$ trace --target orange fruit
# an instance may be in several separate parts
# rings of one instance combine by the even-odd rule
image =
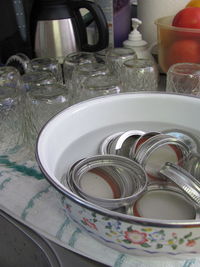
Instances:
[[[188,7],[200,7],[200,0],[192,0],[185,6]]]
[[[184,62],[197,63],[199,63],[200,61],[200,45],[198,41],[190,39],[185,39],[181,40],[178,40],[174,42],[171,46],[168,51],[167,57],[168,65],[171,66],[172,64]]]

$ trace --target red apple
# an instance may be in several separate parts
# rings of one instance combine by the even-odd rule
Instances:
[[[178,40],[173,43],[170,47],[167,54],[167,60],[168,64],[166,65],[171,66],[172,64],[184,62],[196,63],[200,63],[200,43],[195,40],[189,39],[185,39],[181,40]]]
[[[198,7],[189,7],[183,9],[176,14],[172,22],[172,26],[178,27],[191,28],[200,29],[200,8]]]

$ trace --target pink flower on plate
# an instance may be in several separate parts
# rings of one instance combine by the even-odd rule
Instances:
[[[89,219],[85,218],[83,218],[83,223],[93,229],[98,230],[95,224],[89,221]]]
[[[126,231],[125,234],[125,238],[135,244],[142,244],[148,241],[147,237],[146,239],[147,235],[148,234],[140,232],[136,230],[131,230],[133,231]]]

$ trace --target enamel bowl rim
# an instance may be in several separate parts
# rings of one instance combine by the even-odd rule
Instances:
[[[163,92],[135,92],[133,93],[122,93],[119,95],[114,95],[102,96],[87,100],[74,105],[67,108],[63,110],[54,116],[43,126],[38,135],[36,143],[35,157],[40,169],[45,176],[48,181],[53,185],[53,187],[76,204],[85,208],[113,219],[119,220],[123,222],[131,223],[139,225],[148,226],[160,227],[167,228],[173,228],[196,227],[200,226],[200,219],[196,220],[195,219],[191,220],[163,220],[144,218],[134,216],[120,213],[118,212],[109,210],[89,202],[79,197],[70,191],[66,189],[56,177],[54,178],[49,175],[43,166],[42,162],[40,158],[40,144],[43,132],[49,125],[52,121],[56,121],[59,116],[64,113],[69,113],[73,111],[77,111],[81,110],[81,107],[87,106],[87,104],[91,102],[93,105],[97,104],[101,104],[104,100],[106,98],[127,98],[131,97],[132,98],[136,97],[140,95],[144,97],[150,96],[161,97],[166,97],[167,94],[171,97],[178,97],[183,98],[194,99],[194,101],[199,101],[199,107],[200,105],[200,98],[194,96]]]

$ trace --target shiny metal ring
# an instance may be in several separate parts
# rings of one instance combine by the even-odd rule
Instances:
[[[167,135],[163,134],[159,134],[150,138],[140,145],[137,151],[136,151],[134,159],[140,164],[144,167],[146,166],[149,156],[156,150],[164,146],[165,145],[173,145],[180,149],[181,152],[183,156],[183,158],[187,158],[188,154],[189,156],[190,151],[189,147],[183,142],[180,140],[174,137]]]
[[[191,175],[191,174],[181,167],[171,163],[167,162],[162,168],[160,171],[160,173],[175,183],[179,188],[183,190],[183,191],[192,201],[192,202],[198,206],[200,206],[200,182]]]

